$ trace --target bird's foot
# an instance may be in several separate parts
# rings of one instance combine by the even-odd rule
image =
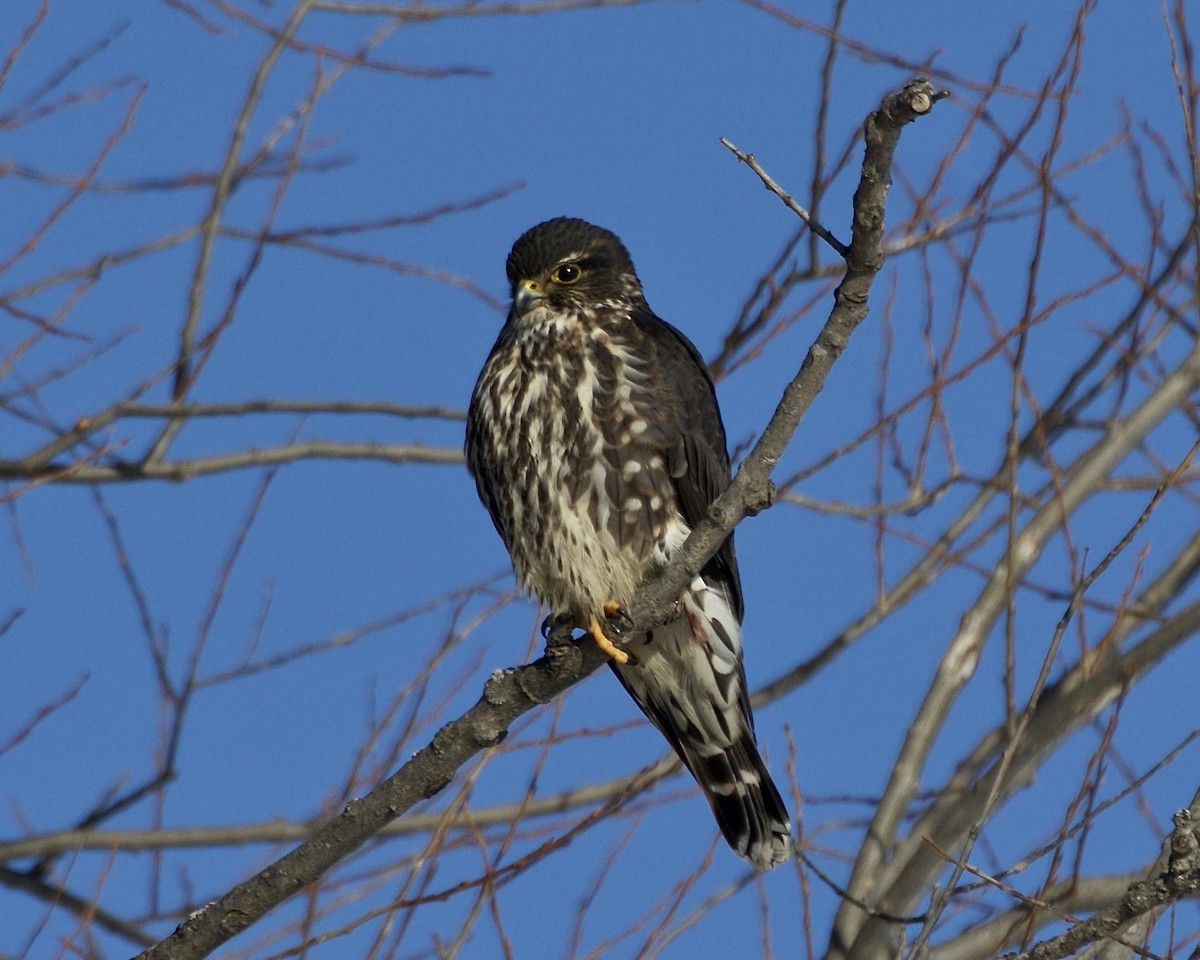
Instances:
[[[617,602],[609,601],[602,607],[606,622],[602,625],[599,619],[593,618],[589,627],[588,632],[602,651],[618,664],[625,665],[631,662],[631,655],[616,645],[613,638],[618,639],[633,626],[631,618]]]

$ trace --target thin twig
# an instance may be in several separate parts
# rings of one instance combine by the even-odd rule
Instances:
[[[823,239],[843,258],[848,256],[850,248],[838,239],[820,223],[773,179],[760,165],[753,154],[743,152],[727,139],[721,136],[720,142],[735,155],[739,161],[748,165],[759,177],[767,189],[774,194],[807,225],[815,234]]]

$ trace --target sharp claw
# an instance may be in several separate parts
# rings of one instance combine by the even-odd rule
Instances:
[[[606,620],[606,631],[617,638],[632,629],[633,625],[632,617],[615,601],[610,601],[604,604],[603,610]]]

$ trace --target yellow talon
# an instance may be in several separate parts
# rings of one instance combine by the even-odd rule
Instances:
[[[588,631],[600,649],[613,660],[622,665],[629,663],[629,654],[617,647],[605,634],[598,620],[593,617]],[[605,612],[611,606],[619,608],[616,604],[610,603],[605,605]]]

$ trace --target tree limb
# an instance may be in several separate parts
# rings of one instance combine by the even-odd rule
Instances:
[[[1164,851],[1157,874],[1131,884],[1119,901],[1107,909],[1075,925],[1060,935],[1038,943],[1030,951],[1008,954],[1000,960],[1059,960],[1096,941],[1117,938],[1120,930],[1138,918],[1157,910],[1185,896],[1193,896],[1200,888],[1200,792],[1196,793],[1190,807],[1178,810],[1173,817],[1174,828],[1164,843]]]

